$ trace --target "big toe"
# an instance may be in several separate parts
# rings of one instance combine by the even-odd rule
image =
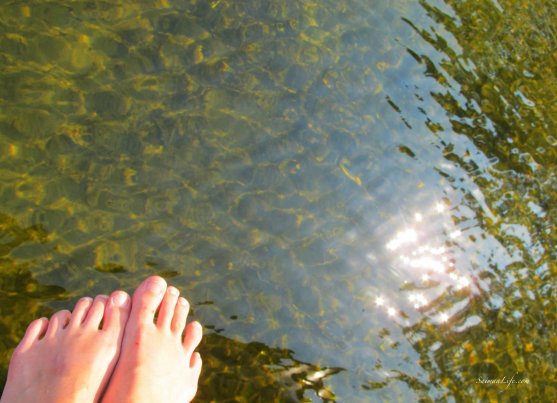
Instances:
[[[149,324],[154,324],[154,316],[164,296],[167,286],[166,282],[163,278],[156,276],[151,276],[144,281],[136,290],[133,295],[132,308],[129,320],[133,323],[140,325]]]

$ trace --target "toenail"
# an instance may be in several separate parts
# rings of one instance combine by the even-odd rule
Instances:
[[[179,293],[179,292],[176,288],[172,287],[169,287],[167,290],[168,293],[174,296],[178,295]]]
[[[123,293],[116,293],[112,298],[114,305],[124,307],[126,306],[129,300],[127,297],[127,295]]]
[[[164,288],[164,284],[161,281],[153,279],[154,280],[147,281],[145,285],[146,289],[147,290],[155,294],[159,294],[163,292],[165,287]]]

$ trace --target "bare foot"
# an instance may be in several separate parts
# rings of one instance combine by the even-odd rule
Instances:
[[[122,291],[116,291],[110,296],[97,296],[94,300],[90,298],[83,298],[78,301],[72,314],[66,310],[55,313],[50,320],[43,318],[33,321],[28,327],[22,340],[15,350],[9,366],[6,385],[0,403],[49,402],[63,403],[68,402],[98,402],[113,370],[118,358],[125,325],[129,315],[130,297]],[[100,330],[101,319],[103,324]]]
[[[179,295],[179,291],[173,287],[167,287],[166,283],[161,277],[150,277],[143,282],[134,293],[131,313],[125,329],[120,357],[104,398],[103,403],[143,403],[152,403],[161,402],[166,403],[189,402],[195,395],[202,364],[200,354],[194,351],[202,337],[202,329],[200,323],[192,322],[186,328],[186,320],[189,309],[189,303]],[[154,319],[157,309],[160,310],[155,324]],[[181,340],[185,328],[185,338]]]

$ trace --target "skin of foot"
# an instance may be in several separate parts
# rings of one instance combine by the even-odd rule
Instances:
[[[133,296],[131,313],[124,332],[120,357],[102,403],[175,403],[190,402],[196,394],[202,363],[199,353],[193,352],[202,339],[202,329],[199,323],[193,322],[185,326],[190,304],[185,299],[179,296],[179,291],[172,286],[168,287],[162,278],[154,276],[148,278],[138,287]]]
[[[124,330],[130,312],[130,297],[122,291],[116,291],[109,297],[101,295],[94,298],[83,298],[78,301],[72,313],[66,310],[58,311],[49,319],[43,318],[33,321],[28,327],[22,340],[14,352],[9,365],[7,381],[0,403],[35,403],[98,402],[117,362]]]

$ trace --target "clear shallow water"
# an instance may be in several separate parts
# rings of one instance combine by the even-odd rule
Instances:
[[[552,399],[557,395],[555,363],[555,255],[557,55],[554,8],[551,1],[539,1],[535,7],[521,2],[294,2],[159,2],[88,3],[5,2],[0,8],[0,164],[2,212],[0,319],[4,375],[10,353],[30,320],[55,309],[71,308],[78,296],[105,293],[119,287],[131,291],[147,274],[162,274],[192,302],[194,317],[205,325],[204,368],[199,400],[237,401],[504,400]],[[479,381],[514,377],[525,384],[487,384]]]

